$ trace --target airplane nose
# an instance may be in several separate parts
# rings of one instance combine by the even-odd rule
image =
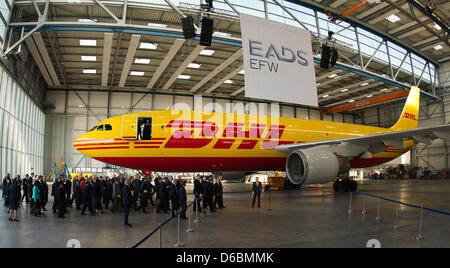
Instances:
[[[77,138],[73,141],[73,147],[78,150],[78,147],[80,146],[76,146],[80,144],[81,140],[83,135]]]

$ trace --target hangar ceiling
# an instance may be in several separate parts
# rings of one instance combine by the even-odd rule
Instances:
[[[240,27],[237,12],[246,12],[243,1],[215,1],[214,28],[215,32],[213,46],[206,48],[199,45],[197,40],[182,40],[180,20],[183,15],[193,15],[197,24],[203,14],[196,5],[199,1],[155,1],[133,2],[88,0],[78,1],[44,1],[16,0],[10,25],[16,41],[30,33],[25,42],[29,52],[38,66],[46,81],[49,89],[129,90],[147,92],[164,92],[189,95],[198,94],[240,98],[244,98],[244,78],[240,37]],[[328,22],[325,14],[314,11],[316,21],[320,21],[314,35],[313,49],[316,61],[320,59],[319,47],[322,36],[328,34],[324,28],[343,33],[343,39],[339,40],[340,56],[337,68],[321,69],[316,62],[316,75],[320,107],[326,109],[400,91],[407,86],[417,84],[431,95],[435,94],[436,73],[434,64],[448,58],[450,47],[448,43],[448,29],[435,27],[436,23],[405,0],[388,0],[376,5],[367,5],[345,17],[381,35],[379,39],[370,40],[367,32],[356,34],[361,38],[352,46],[351,42],[345,42],[345,31],[359,31],[345,21],[334,23]],[[305,7],[286,1],[267,1],[266,16],[275,20],[314,30],[302,16]],[[302,1],[302,3],[325,10],[332,8],[338,14],[357,4],[359,1],[328,0]],[[437,3],[434,15],[448,26],[449,2]],[[247,7],[256,12],[263,1],[252,0],[256,7]],[[394,23],[386,19],[393,13],[401,19]],[[397,55],[388,51],[397,48]],[[6,51],[14,46],[12,41]],[[167,4],[177,2],[173,7]],[[423,63],[419,67],[415,61]]]

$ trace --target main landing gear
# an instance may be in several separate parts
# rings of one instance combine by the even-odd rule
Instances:
[[[349,178],[349,174],[347,173],[337,177],[333,185],[333,188],[335,192],[356,192],[358,186],[357,182]]]

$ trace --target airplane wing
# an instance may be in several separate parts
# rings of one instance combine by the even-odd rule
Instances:
[[[442,125],[442,126],[426,128],[420,128],[382,133],[370,135],[364,135],[356,137],[309,142],[296,144],[282,145],[275,147],[275,150],[285,153],[290,153],[297,150],[318,147],[329,147],[331,151],[347,156],[356,156],[367,151],[373,154],[379,153],[388,150],[386,145],[398,148],[405,148],[404,140],[414,140],[416,144],[419,143],[431,144],[434,139],[439,138],[445,140],[450,141],[450,125]]]

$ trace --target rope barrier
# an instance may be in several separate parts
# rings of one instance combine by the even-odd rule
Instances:
[[[377,196],[372,194],[364,193],[360,193],[356,192],[351,194],[356,195],[367,195],[372,197],[381,199],[389,202],[396,203],[409,207],[420,209],[422,209],[422,206],[420,206],[409,204],[391,199],[385,198],[386,197]],[[423,209],[428,211],[444,215],[450,216],[450,213],[434,209],[423,207]]]
[[[142,244],[148,239],[152,236],[162,227],[167,224],[172,220],[177,217],[180,212],[178,212],[174,215],[176,216],[172,216],[168,219],[162,223],[157,227],[149,234],[146,236],[140,241],[130,248],[136,248],[140,246]],[[188,208],[194,204],[194,202],[192,202],[185,208]]]

